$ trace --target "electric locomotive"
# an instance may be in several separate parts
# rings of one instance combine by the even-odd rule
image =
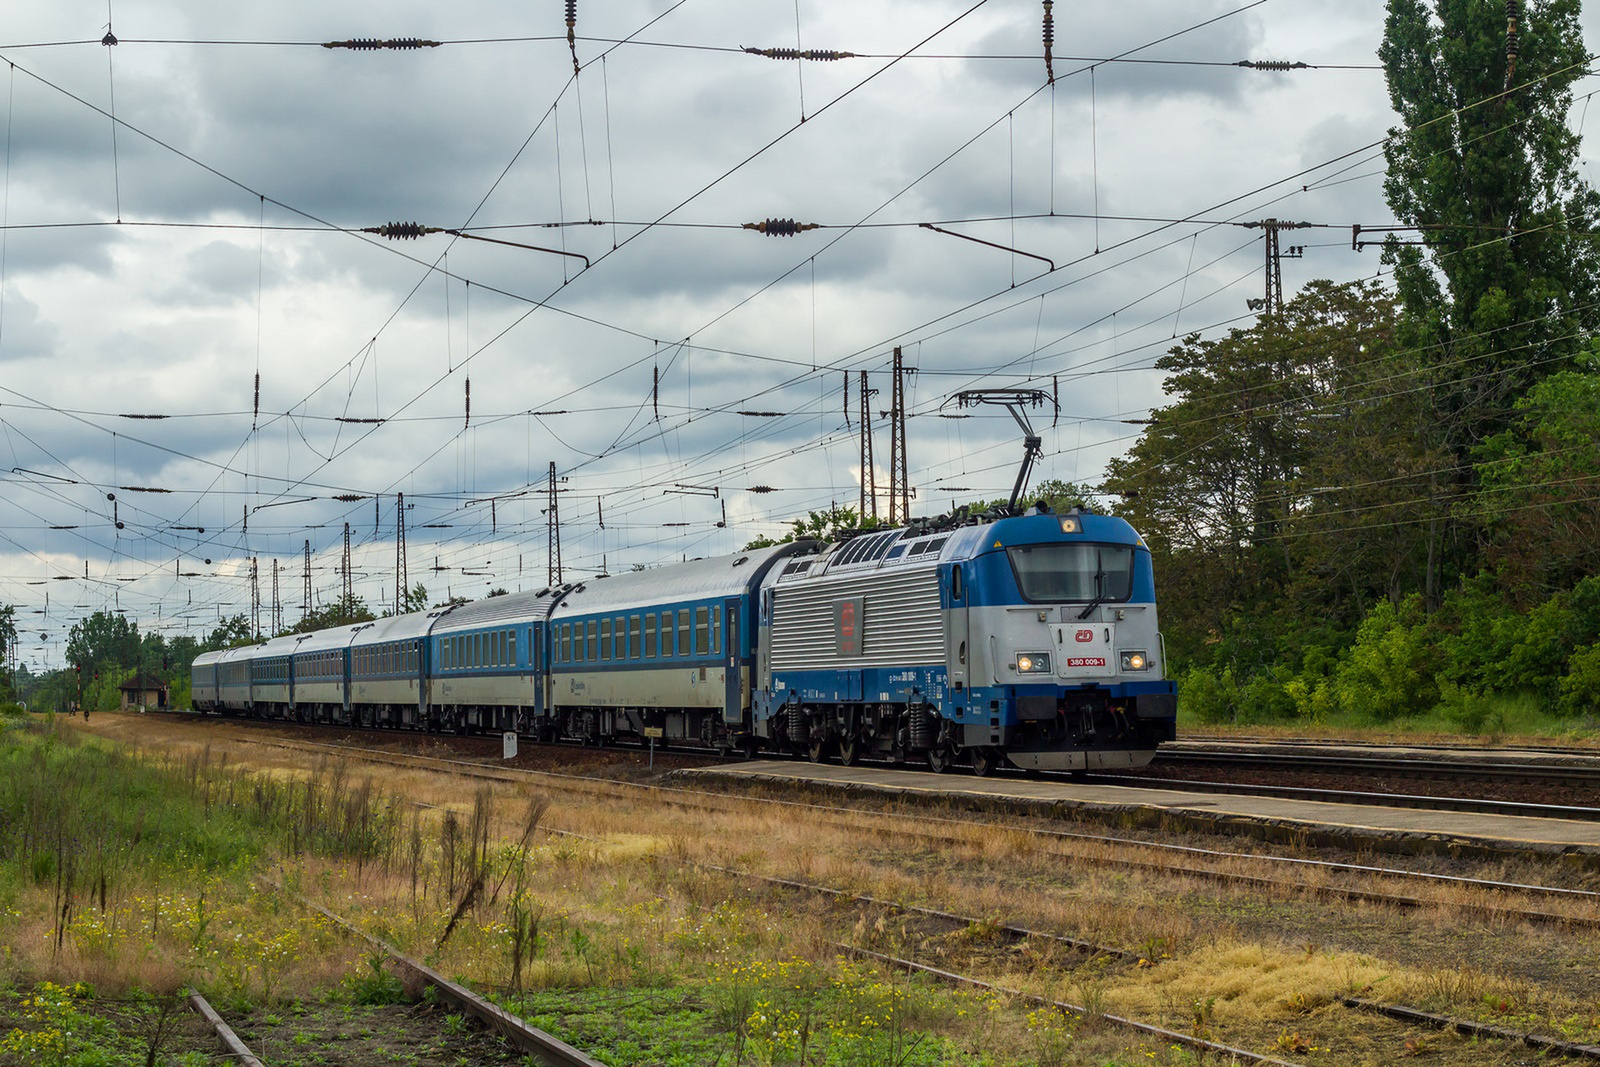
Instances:
[[[987,521],[959,518],[856,536],[813,558],[791,561],[763,591],[760,671],[753,730],[766,744],[850,763],[864,755],[902,759],[923,758],[939,772],[962,760],[984,775],[1005,760],[1030,771],[1142,766],[1150,761],[1158,742],[1175,736],[1176,690],[1165,676],[1149,548],[1125,520],[1075,511],[1061,516],[1036,507],[1027,514]]]

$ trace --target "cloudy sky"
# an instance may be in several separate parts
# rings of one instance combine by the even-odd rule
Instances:
[[[394,600],[397,494],[404,493],[408,576],[438,598],[546,584],[545,472],[557,465],[566,577],[731,551],[809,510],[859,500],[859,371],[868,371],[879,486],[888,485],[890,359],[897,344],[906,354],[909,469],[917,515],[1008,492],[1022,448],[1005,411],[960,412],[948,399],[962,388],[1035,386],[1060,398],[1032,415],[1047,453],[1035,476],[1095,482],[1163,395],[1152,362],[1177,335],[1248,325],[1263,284],[1261,231],[1236,224],[1268,217],[1330,224],[1283,238],[1306,252],[1283,263],[1284,286],[1376,274],[1378,254],[1350,250],[1349,225],[1386,223],[1377,143],[1395,121],[1375,61],[1384,10],[1379,0],[1151,0],[1056,7],[1054,85],[1046,81],[1037,1],[579,0],[575,75],[561,2],[465,4],[54,0],[7,12],[0,75],[0,602],[19,606],[28,664],[58,665],[71,622],[96,609],[123,610],[143,627],[198,634],[251,605],[250,558],[257,559],[262,628],[272,627],[274,560],[282,619],[301,614],[308,542],[314,603],[338,595],[345,524],[349,522],[355,590],[379,610]],[[403,52],[324,49],[322,41],[417,37],[442,44]],[[856,58],[801,63],[746,54],[745,47],[847,50]],[[396,241],[360,231],[394,221],[460,231]],[[786,238],[741,228],[769,217],[819,226]],[[1274,74],[1234,66],[1242,59],[1302,61],[1314,68]]]

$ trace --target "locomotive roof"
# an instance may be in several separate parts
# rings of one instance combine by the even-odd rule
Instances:
[[[434,634],[451,633],[512,622],[527,622],[546,618],[550,613],[551,606],[560,594],[560,589],[543,589],[489,597],[463,605],[439,616],[432,630]]]
[[[557,605],[553,614],[558,617],[744,594],[752,579],[770,561],[805,550],[806,544],[786,543],[724,556],[688,561],[590,581],[576,587]]]

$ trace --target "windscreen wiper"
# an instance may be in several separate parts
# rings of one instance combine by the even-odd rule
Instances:
[[[1084,621],[1099,606],[1110,598],[1104,593],[1104,583],[1105,573],[1103,569],[1103,562],[1101,553],[1097,550],[1096,554],[1097,562],[1097,571],[1095,575],[1095,581],[1096,593],[1094,597],[1077,617],[1078,621]]]

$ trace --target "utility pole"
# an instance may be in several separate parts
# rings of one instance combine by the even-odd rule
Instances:
[[[864,369],[860,374],[860,433],[861,489],[859,516],[864,519],[869,511],[875,520],[878,516],[877,495],[869,399],[879,391],[868,388],[868,374]]]
[[[282,620],[281,605],[279,595],[279,562],[275,557],[272,562],[272,610],[271,614],[273,634],[276,634],[282,630]]]
[[[403,492],[397,495],[396,553],[397,551],[395,609],[396,616],[401,614],[408,586],[405,528]]]
[[[561,585],[563,581],[563,572],[561,558],[559,518],[558,513],[558,494],[555,463],[551,461],[548,468],[547,525],[548,584],[552,587]]]
[[[353,598],[352,581],[350,524],[345,521],[343,531],[343,557],[342,562],[343,582],[341,612],[347,608]]]
[[[904,375],[909,370],[914,372],[915,368],[904,368],[902,348],[896,345],[893,355],[893,375],[891,401],[890,482],[888,524],[893,527],[910,521],[909,509],[910,490],[907,472]]]
[[[1247,306],[1252,310],[1259,310],[1269,314],[1281,314],[1283,307],[1283,293],[1281,273],[1281,258],[1302,258],[1305,246],[1292,246],[1286,251],[1281,251],[1279,234],[1281,230],[1300,228],[1304,223],[1284,221],[1271,218],[1243,225],[1251,228],[1260,227],[1264,233],[1264,262],[1265,274],[1264,297],[1261,301],[1247,299]]]
[[[308,617],[312,609],[311,582],[311,556],[308,538],[304,542],[303,587],[303,606],[302,619]]]
[[[251,557],[250,566],[252,636],[260,635],[260,608],[261,602],[258,577],[258,562],[257,557]]]

